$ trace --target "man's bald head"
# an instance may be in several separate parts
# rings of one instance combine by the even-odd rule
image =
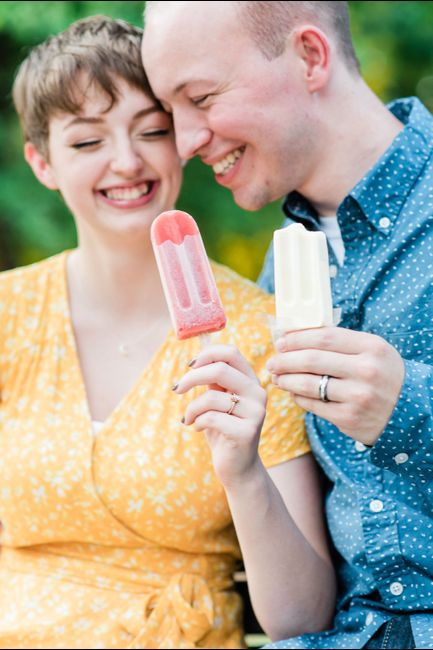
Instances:
[[[354,50],[350,29],[348,6],[347,1],[329,1],[325,0],[313,1],[303,0],[299,1],[283,0],[279,1],[267,0],[263,1],[251,0],[230,0],[239,18],[240,22],[264,56],[270,60],[279,56],[283,53],[287,41],[287,37],[297,24],[309,22],[332,34],[339,52],[348,69],[354,73],[359,74],[359,63]],[[147,0],[145,10],[145,16],[163,7],[169,12],[169,4],[194,4],[192,3],[168,2],[160,0]]]

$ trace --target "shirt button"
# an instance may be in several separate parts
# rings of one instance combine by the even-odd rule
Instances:
[[[356,451],[361,452],[365,451],[368,448],[363,443],[359,441],[355,441],[355,447]]]
[[[384,505],[382,501],[378,499],[375,499],[370,502],[369,506],[371,511],[375,513],[378,513],[382,511],[384,507]]]
[[[338,270],[336,265],[332,264],[329,267],[329,274],[330,278],[334,278],[337,276]]]
[[[403,464],[407,462],[409,458],[408,454],[404,452],[403,452],[396,454],[396,456],[394,458],[395,463],[398,464]]]
[[[365,623],[367,626],[371,624],[373,622],[374,618],[374,616],[372,612],[369,612],[366,617],[366,619]]]
[[[403,585],[399,582],[393,582],[390,586],[389,590],[394,596],[398,596],[402,594],[404,589]]]
[[[391,224],[391,220],[387,217],[382,217],[379,221],[379,226],[383,229],[387,229],[389,228]]]

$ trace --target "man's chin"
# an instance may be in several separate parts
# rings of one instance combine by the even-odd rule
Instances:
[[[232,193],[233,198],[237,206],[244,210],[249,211],[257,211],[263,208],[272,201],[268,194],[261,193],[250,191],[243,190],[239,189],[240,190],[234,190]]]

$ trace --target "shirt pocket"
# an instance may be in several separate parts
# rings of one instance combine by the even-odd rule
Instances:
[[[395,332],[389,333],[378,333],[394,347],[395,347],[403,359],[416,361],[424,363],[433,363],[433,329],[422,329],[424,330]]]

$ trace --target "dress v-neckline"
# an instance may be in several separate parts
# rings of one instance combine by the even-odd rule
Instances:
[[[116,417],[124,408],[135,397],[144,378],[152,369],[163,354],[166,347],[173,343],[174,333],[172,329],[170,329],[164,339],[158,347],[146,366],[133,383],[131,387],[119,401],[111,412],[103,421],[93,418],[90,408],[84,376],[78,352],[78,348],[74,330],[70,302],[67,263],[69,255],[75,249],[64,251],[61,257],[62,268],[61,281],[61,297],[64,304],[65,323],[66,323],[65,331],[70,347],[73,352],[74,368],[82,397],[89,429],[93,437],[93,422],[97,422],[102,425],[98,428],[97,433],[99,434],[116,420]]]

